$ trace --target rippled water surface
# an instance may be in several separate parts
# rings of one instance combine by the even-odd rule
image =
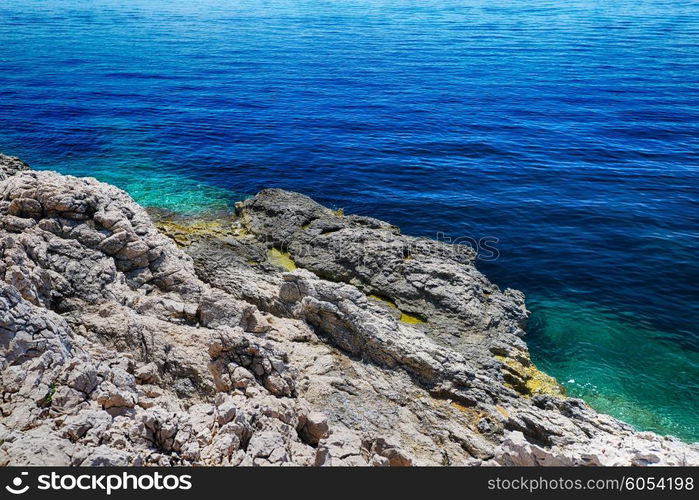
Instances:
[[[393,221],[410,234],[499,238],[499,259],[479,265],[497,284],[523,289],[533,312],[528,341],[539,364],[596,407],[640,427],[698,440],[699,374],[699,263],[699,4],[672,0],[508,0],[346,0],[340,1],[300,0],[242,1],[118,0],[5,0],[0,3],[0,151],[21,156],[35,167],[97,177],[125,188],[141,203],[187,212],[216,209],[269,185],[297,190],[352,213],[368,214]]]

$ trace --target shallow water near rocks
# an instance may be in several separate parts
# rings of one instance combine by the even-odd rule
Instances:
[[[0,151],[22,157],[34,167],[96,177],[126,189],[141,204],[192,215],[225,210],[240,198],[271,186],[303,192],[332,207],[388,220],[414,236],[497,238],[498,258],[478,265],[496,283],[525,291],[533,314],[527,339],[536,363],[589,403],[638,427],[698,441],[699,309],[697,298],[699,234],[699,10],[695,3],[672,0],[471,1],[349,0],[273,0],[265,2],[159,0],[27,1],[7,0],[0,4]]]
[[[528,342],[540,369],[556,376],[571,396],[580,397],[600,411],[611,414],[640,428],[695,439],[696,395],[699,388],[699,352],[685,349],[666,337],[668,333],[640,323],[632,314],[625,315],[606,310],[593,303],[583,303],[529,296],[528,307],[534,311],[530,321]],[[656,389],[663,378],[668,384],[664,392]]]

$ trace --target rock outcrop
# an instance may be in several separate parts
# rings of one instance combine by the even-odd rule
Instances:
[[[0,465],[544,465],[699,464],[698,448],[671,438],[640,432],[565,395],[555,381],[535,368],[522,338],[528,313],[521,292],[499,289],[477,271],[470,249],[401,235],[397,228],[377,220],[334,212],[299,194],[269,189],[240,204],[227,219],[193,222],[146,211],[121,190],[97,181],[32,170],[18,159],[0,155]]]

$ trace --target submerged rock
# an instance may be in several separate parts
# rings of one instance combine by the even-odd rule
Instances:
[[[467,248],[404,236],[395,227],[378,220],[334,212],[299,194],[269,189],[238,205],[237,214],[215,220],[185,221],[143,210],[123,191],[97,181],[34,171],[17,159],[0,155],[0,380],[3,396],[0,408],[0,465],[441,465],[664,465],[699,464],[698,447],[650,433],[641,433],[564,395],[555,380],[535,369],[522,338],[528,313],[521,292],[498,289],[474,267],[474,254]]]

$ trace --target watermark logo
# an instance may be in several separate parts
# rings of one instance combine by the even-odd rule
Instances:
[[[22,486],[24,481],[23,480],[23,476],[28,476],[28,472],[21,472],[20,476],[14,477],[11,484],[4,487],[10,493],[16,495],[20,495],[26,493],[29,489],[29,485]]]
[[[109,495],[119,491],[158,491],[191,490],[193,486],[191,474],[148,472],[138,470],[107,473],[101,472],[91,472],[85,473],[81,470],[64,473],[55,470],[47,474],[40,474],[30,479],[29,472],[22,472],[11,480],[5,487],[6,491],[13,495],[22,495],[32,489],[32,493],[44,491],[64,491],[79,490],[105,493]]]

